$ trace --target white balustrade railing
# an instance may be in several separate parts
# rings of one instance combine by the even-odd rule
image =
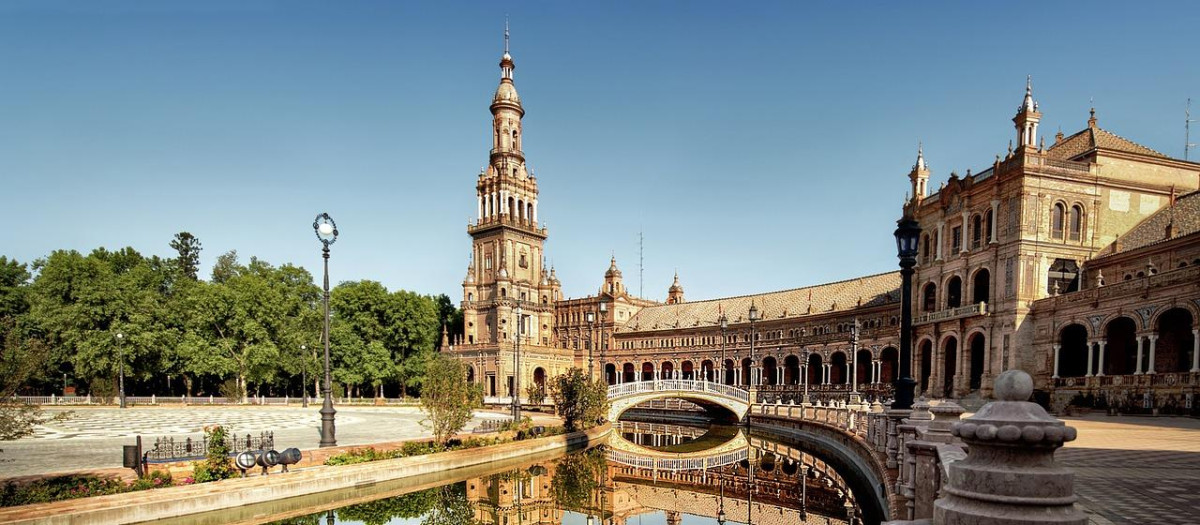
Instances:
[[[696,470],[732,464],[748,458],[748,451],[744,448],[716,455],[699,457],[682,457],[678,458],[646,456],[625,451],[612,449],[608,449],[608,458],[613,461],[624,465],[642,468],[664,470]]]
[[[681,391],[711,393],[734,399],[744,403],[750,403],[749,392],[738,387],[700,380],[672,379],[665,380],[638,381],[608,386],[608,395],[610,399],[643,393],[662,392],[676,392]]]

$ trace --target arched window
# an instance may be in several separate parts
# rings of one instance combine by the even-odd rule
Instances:
[[[1082,219],[1083,211],[1081,206],[1077,204],[1071,207],[1068,221],[1069,233],[1069,239],[1073,241],[1079,241],[1082,237]]]
[[[962,294],[962,281],[958,276],[954,276],[947,282],[947,301],[946,308],[956,308],[961,306]]]
[[[924,262],[928,262],[930,255],[930,234],[924,234],[922,241],[922,257]]]
[[[924,288],[923,295],[922,310],[925,312],[932,312],[936,310],[936,285],[933,283],[928,283]]]
[[[1064,239],[1065,206],[1061,203],[1055,203],[1052,209],[1051,222],[1052,238],[1057,239]]]
[[[992,211],[988,210],[985,214],[984,234],[985,238],[985,242],[990,244],[993,240],[992,236],[993,224],[994,217]]]
[[[983,223],[982,216],[976,215],[972,218],[971,231],[971,245],[972,249],[977,249],[981,246],[983,235]]]

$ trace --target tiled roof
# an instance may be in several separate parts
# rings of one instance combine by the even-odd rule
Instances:
[[[1120,237],[1106,251],[1105,255],[1126,252],[1168,240],[1166,236],[1167,225],[1173,223],[1173,238],[1200,232],[1200,190],[1177,198],[1174,205],[1165,207],[1142,221]]]
[[[1165,158],[1167,156],[1150,148],[1143,146],[1098,127],[1089,127],[1057,142],[1046,151],[1051,158],[1062,160],[1072,160],[1081,155],[1099,148]]]
[[[717,325],[719,316],[724,312],[730,324],[748,323],[748,311],[753,301],[765,322],[784,317],[792,318],[853,309],[860,306],[868,307],[900,302],[900,272],[890,272],[842,281],[795,289],[669,305],[650,306],[642,309],[617,332],[622,333]]]

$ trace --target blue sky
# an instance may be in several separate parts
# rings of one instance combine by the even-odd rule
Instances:
[[[896,269],[893,231],[918,142],[923,140],[935,187],[953,171],[981,170],[1006,148],[1028,73],[1044,114],[1041,135],[1081,130],[1093,97],[1101,127],[1176,157],[1182,157],[1184,101],[1200,97],[1198,7],[1192,3],[946,2],[568,2],[0,1],[0,172],[8,227],[0,229],[0,254],[28,262],[55,249],[133,246],[145,254],[173,255],[167,243],[177,231],[189,230],[203,241],[203,272],[225,250],[320,271],[320,248],[310,228],[316,213],[330,212],[342,230],[331,260],[332,280],[375,279],[390,287],[460,297],[470,244],[464,228],[475,212],[474,181],[489,149],[489,101],[497,83],[505,13],[511,16],[516,83],[525,105],[525,153],[541,187],[539,216],[551,229],[547,251],[570,297],[595,293],[613,252],[632,291],[638,291],[638,234],[644,234],[644,295],[662,300],[677,269],[690,300],[790,288]]]

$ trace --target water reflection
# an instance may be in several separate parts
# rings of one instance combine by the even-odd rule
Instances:
[[[859,525],[865,522],[844,479],[832,466],[799,448],[745,434],[738,427],[710,428],[638,424],[618,424],[609,447],[600,447],[404,495],[340,508],[278,522],[289,524],[330,524],[513,525],[536,524],[598,525],[635,524],[836,524]],[[712,457],[711,451],[727,450],[732,442],[740,449],[741,460],[695,468],[667,468],[663,458]],[[640,449],[645,455],[640,461],[635,457]]]

